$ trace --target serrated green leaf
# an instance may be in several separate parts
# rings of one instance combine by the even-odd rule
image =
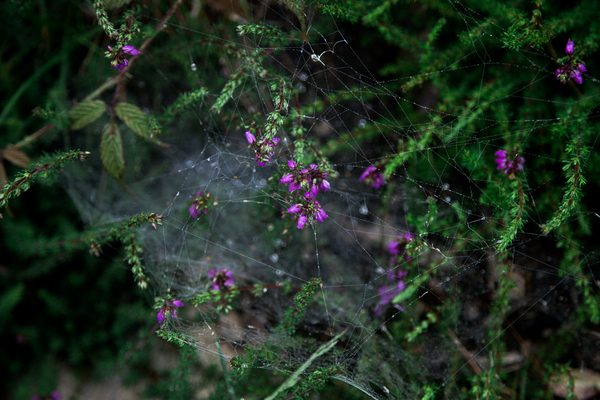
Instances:
[[[71,128],[75,130],[81,129],[97,120],[104,112],[107,106],[102,100],[87,100],[89,101],[84,101],[75,106],[68,112],[68,116],[71,121]]]
[[[115,108],[115,111],[117,115],[130,129],[143,138],[151,138],[151,132],[147,116],[135,105],[127,103],[118,103]]]
[[[115,123],[110,123],[105,126],[103,130],[100,148],[102,162],[105,168],[110,175],[116,179],[120,180],[122,178],[124,171],[124,162],[122,142],[119,130]]]

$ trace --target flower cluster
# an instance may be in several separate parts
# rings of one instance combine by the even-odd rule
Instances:
[[[509,174],[510,177],[514,177],[514,174],[518,171],[523,171],[523,165],[525,161],[523,157],[516,155],[512,160],[508,156],[508,152],[505,150],[500,150],[495,153],[496,158],[495,161],[498,164],[497,169],[500,170],[504,170],[504,174]]]
[[[314,197],[311,192],[304,193],[304,199],[303,203],[299,203],[294,205],[287,210],[288,213],[299,213],[297,229],[302,229],[307,222],[311,222],[315,221],[323,222],[328,216],[319,203]]]
[[[556,70],[555,75],[556,75],[556,79],[560,81],[564,84],[570,79],[579,84],[582,84],[583,79],[581,74],[587,72],[587,70],[584,64],[578,60],[577,54],[574,55],[575,46],[573,41],[569,39],[566,46],[565,51],[567,55],[568,59],[566,64]]]
[[[364,171],[360,178],[361,181],[365,181],[365,183],[372,187],[376,189],[385,184],[385,180],[383,177],[383,172],[376,167],[371,165]]]
[[[225,269],[219,269],[216,271],[211,269],[208,274],[209,278],[211,278],[211,285],[212,289],[217,291],[226,290],[230,289],[234,287],[234,282],[232,276],[232,271]]]
[[[394,264],[398,262],[400,257],[403,255],[408,262],[412,259],[408,254],[403,254],[406,252],[406,247],[409,242],[413,240],[414,237],[409,233],[397,235],[399,240],[391,242],[388,246],[388,249],[392,255],[390,260],[390,264]]]
[[[177,312],[176,307],[181,307],[185,304],[178,300],[172,300],[166,299],[168,300],[164,300],[164,303],[160,309],[157,315],[158,322],[161,323],[168,317],[177,317]]]
[[[192,195],[193,203],[189,208],[189,212],[193,219],[197,219],[202,214],[207,214],[209,206],[209,202],[211,195],[210,193],[205,193],[204,191],[200,191]]]
[[[257,139],[250,131],[246,131],[245,134],[248,142],[254,150],[256,154],[256,162],[262,167],[266,166],[271,160],[271,156],[274,154],[273,149],[281,140],[278,138],[268,138],[264,137]]]
[[[319,190],[326,191],[331,188],[330,183],[326,180],[327,172],[320,169],[316,164],[312,164],[307,168],[301,168],[295,161],[288,161],[288,166],[289,172],[282,177],[280,182],[286,184],[290,184],[289,191],[292,192],[302,189],[306,190],[302,197],[300,202],[288,208],[287,213],[298,213],[298,229],[302,229],[308,221],[311,223],[315,221],[323,222],[328,216],[319,203],[315,198]]]
[[[327,176],[327,172],[321,171],[317,165],[311,163],[310,167],[299,170],[297,162],[292,161],[288,161],[288,167],[290,172],[282,177],[280,181],[282,183],[290,183],[289,190],[290,191],[298,190],[303,188],[307,190],[310,186],[310,192],[313,197],[318,193],[319,189],[325,191],[331,188],[329,182],[325,179]]]
[[[128,60],[124,57],[127,55],[136,55],[141,53],[132,46],[127,45],[115,51],[111,46],[108,46],[109,51],[105,52],[106,57],[110,57],[114,59],[111,62],[112,68],[117,69],[117,68],[122,72],[128,64]]]
[[[397,281],[394,285],[387,284],[383,285],[378,289],[378,293],[381,298],[375,310],[376,315],[381,315],[386,308],[398,294],[404,290],[406,285],[403,279],[407,274],[407,271],[401,270],[396,271],[390,270],[387,275],[389,280],[393,281]],[[395,307],[402,311],[402,309],[400,306],[396,304]]]

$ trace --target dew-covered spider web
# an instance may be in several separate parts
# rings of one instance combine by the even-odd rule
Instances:
[[[143,211],[163,214],[163,225],[137,233],[152,296],[170,296],[186,304],[161,327],[197,348],[202,356],[244,360],[249,367],[293,373],[323,344],[345,331],[335,348],[313,361],[306,374],[318,368],[340,367],[332,377],[354,387],[368,399],[415,399],[426,383],[449,398],[462,398],[461,385],[471,376],[490,370],[515,371],[529,363],[544,363],[534,355],[573,324],[586,301],[594,302],[598,276],[598,249],[591,236],[600,219],[589,194],[596,182],[581,188],[583,199],[557,227],[545,231],[561,206],[569,172],[562,169],[578,150],[580,171],[594,179],[598,82],[590,60],[581,85],[556,80],[556,58],[563,57],[568,33],[551,41],[555,47],[506,47],[510,23],[483,7],[452,1],[428,8],[420,2],[406,2],[396,22],[409,25],[395,30],[388,15],[373,23],[354,24],[328,14],[315,3],[304,7],[306,30],[293,12],[276,2],[258,1],[241,8],[209,6],[212,17],[233,25],[276,26],[277,33],[251,32],[241,36],[217,23],[202,29],[181,16],[164,25],[164,43],[148,49],[129,83],[129,100],[156,116],[185,92],[207,88],[203,97],[163,127],[163,148],[124,136],[128,169],[124,179],[135,200],[112,181],[101,178],[101,163],[89,169],[86,179],[69,187],[91,227],[122,220]],[[290,334],[279,328],[299,289],[318,277],[314,298]],[[297,177],[312,164],[327,175],[328,191],[321,185],[312,200],[305,198],[316,179],[293,191],[282,180],[288,174]],[[222,283],[218,290],[236,295],[192,307],[195,298],[213,289],[210,271],[229,270],[237,291]],[[573,365],[594,368],[594,339],[582,332],[577,343],[581,351],[570,359]],[[309,208],[289,212],[297,204],[308,208],[316,200],[327,216],[321,223]],[[189,212],[199,195],[208,209],[193,215]],[[261,149],[245,132],[260,140],[281,139]],[[257,151],[267,158],[264,168],[257,163]],[[297,229],[304,210],[307,223]]]

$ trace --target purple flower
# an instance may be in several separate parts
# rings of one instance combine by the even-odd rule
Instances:
[[[505,150],[500,150],[495,153],[496,158],[495,161],[498,164],[497,169],[500,170],[504,170],[504,174],[508,174],[512,176],[518,171],[523,171],[523,166],[525,159],[520,156],[515,156],[512,160],[508,156],[508,152]]]
[[[294,181],[294,176],[291,174],[287,174],[283,176],[280,181],[282,183],[290,183]]]
[[[128,64],[128,60],[123,56],[128,55],[136,55],[141,53],[132,46],[128,45],[129,46],[124,46],[119,50],[115,53],[112,47],[108,45],[109,52],[105,53],[109,57],[114,57],[111,63],[112,68],[117,69],[123,71]]]
[[[565,51],[569,57],[568,58],[568,63],[560,68],[556,70],[555,75],[556,75],[556,79],[560,81],[564,84],[570,79],[579,84],[582,84],[583,81],[581,73],[587,72],[587,69],[583,63],[579,62],[578,56],[574,55],[574,42],[570,39],[569,39],[566,46]]]
[[[398,235],[399,240],[391,242],[388,246],[388,249],[392,255],[390,260],[390,264],[394,264],[397,262],[401,255],[405,253],[406,249],[406,245],[415,238],[411,234],[407,232],[407,233]],[[412,257],[405,255],[405,260],[410,261]]]
[[[330,189],[331,187],[330,183],[325,179],[327,176],[327,172],[323,171],[315,164],[311,164],[309,168],[305,168],[299,171],[297,163],[288,160],[288,167],[291,172],[283,176],[280,181],[282,183],[290,183],[289,192],[303,188],[308,189],[313,197],[317,195],[319,189],[325,191]]]
[[[302,206],[301,204],[297,204],[291,207],[286,211],[289,213],[295,213],[299,212],[302,208]]]
[[[376,189],[385,184],[385,180],[381,171],[376,167],[371,165],[364,171],[360,178],[361,181],[365,181],[368,185]]]
[[[136,50],[133,46],[128,46],[130,45],[126,46],[125,46],[122,48],[124,53],[130,55],[135,55],[140,54],[140,51]]]
[[[399,280],[395,285],[391,285],[387,284],[383,285],[378,289],[378,293],[381,298],[375,310],[376,315],[381,315],[396,296],[405,289],[406,284],[402,279],[407,275],[407,271],[401,270],[396,271],[390,270],[387,274],[389,280]],[[401,311],[403,308],[396,304],[395,307]]]
[[[160,324],[169,316],[173,317],[177,317],[177,312],[176,307],[181,307],[185,304],[178,300],[168,300],[168,299],[164,301],[164,305],[160,309],[157,315],[157,319]]]
[[[200,191],[192,195],[193,203],[189,208],[189,212],[193,219],[197,219],[202,214],[207,214],[209,206],[209,202],[211,195],[210,193],[205,193],[204,191]]]
[[[246,131],[245,134],[247,140],[249,144],[253,145],[256,144],[256,138],[250,131]]]
[[[565,51],[568,55],[573,54],[574,50],[574,42],[569,38],[566,46]]]
[[[304,194],[304,202],[299,204],[295,204],[286,211],[289,213],[300,213],[298,219],[298,229],[302,229],[307,222],[311,222],[315,220],[323,223],[328,216],[324,210],[323,210],[318,201],[315,200],[313,195],[309,192]]]
[[[212,290],[217,290],[217,291],[230,289],[234,286],[234,282],[232,276],[232,271],[225,269],[219,269],[216,271],[211,269],[208,274],[209,278],[211,278],[211,284]]]
[[[570,72],[570,76],[573,80],[574,81],[579,84],[582,84],[582,77],[580,72],[576,70],[574,70]]]

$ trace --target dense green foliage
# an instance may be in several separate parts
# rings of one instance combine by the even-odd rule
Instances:
[[[2,391],[19,400],[49,394],[59,385],[61,368],[71,370],[80,384],[118,373],[130,384],[144,384],[143,396],[186,400],[202,394],[213,399],[255,398],[304,399],[319,393],[323,398],[542,399],[563,388],[567,398],[575,396],[576,368],[600,371],[597,340],[600,320],[598,209],[593,194],[600,185],[596,91],[600,29],[598,2],[393,0],[241,1],[224,2],[111,0],[94,2],[10,0],[1,15],[0,170],[0,318]],[[268,163],[272,174],[241,202],[207,194],[202,214],[191,219],[186,206],[175,207],[181,193],[196,195],[207,188],[186,179],[171,193],[155,182],[181,179],[174,171],[185,151],[196,151],[210,161],[212,145],[224,150],[216,156],[238,163],[216,189],[244,186],[236,175]],[[245,241],[221,246],[224,260],[232,253],[240,257],[232,285],[217,281],[171,261],[171,251],[214,270],[227,263],[205,249],[220,240],[220,228]],[[313,163],[318,172],[299,186],[308,191],[326,176],[339,198],[319,197],[326,207],[281,182]],[[360,212],[373,226],[409,230],[415,237],[393,243],[400,248],[390,260],[390,232],[349,228],[355,220],[346,204],[356,199],[371,211]],[[179,353],[179,362],[168,371],[157,371],[151,357],[162,344]],[[355,171],[371,166],[385,184],[367,189]],[[238,339],[228,325],[232,314],[249,326]],[[172,228],[186,240],[181,250],[167,232]],[[381,277],[396,284],[386,302]],[[229,213],[234,221],[229,226],[210,218]],[[221,361],[208,367],[211,354]]]

